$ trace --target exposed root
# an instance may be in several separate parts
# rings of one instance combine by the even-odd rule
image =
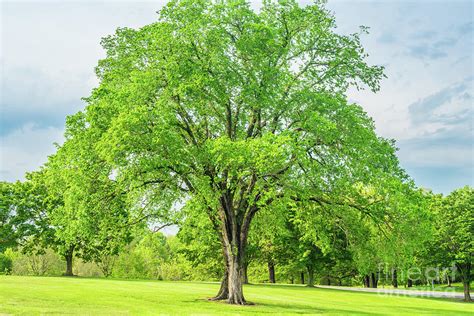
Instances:
[[[233,295],[229,297],[227,301],[229,304],[238,305],[249,305],[248,302],[246,302],[245,298],[241,295]]]
[[[226,295],[217,295],[217,296],[209,298],[207,299],[210,301],[215,301],[228,300],[228,296]]]

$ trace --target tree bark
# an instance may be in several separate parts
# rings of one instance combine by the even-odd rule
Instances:
[[[469,302],[473,301],[472,300],[470,293],[471,272],[471,262],[467,262],[469,263],[457,264],[458,268],[461,272],[461,276],[463,284],[464,294],[464,301]]]
[[[377,279],[375,273],[371,273],[371,287],[373,288],[377,288]]]
[[[268,261],[268,266],[269,278],[269,282],[272,283],[276,283],[275,274],[275,270],[274,263],[272,261]]]
[[[217,184],[223,192],[220,198],[220,204],[216,216],[211,215],[212,209],[210,213],[210,220],[214,223],[214,229],[219,233],[224,257],[227,269],[227,286],[228,290],[227,295],[227,303],[232,304],[243,305],[247,303],[243,294],[243,281],[244,269],[246,262],[246,248],[251,221],[258,210],[256,203],[260,197],[255,197],[254,204],[250,205],[245,197],[245,193],[241,192],[240,197],[240,201],[236,202],[234,198],[235,191],[228,188],[225,181],[222,181]],[[247,192],[251,192],[258,178],[254,175],[248,186]],[[223,178],[227,178],[226,171]],[[213,172],[209,172],[211,177]]]
[[[447,277],[448,287],[451,287],[452,285],[451,278],[448,274]]]
[[[221,217],[223,225],[223,231],[222,240],[224,244],[224,256],[227,262],[228,276],[228,303],[233,304],[242,305],[247,304],[243,294],[243,269],[245,265],[245,253],[251,218],[245,218],[245,220],[236,215],[230,205],[226,205],[225,209],[222,210]],[[229,201],[232,199],[228,198],[224,199]]]
[[[469,302],[473,301],[470,295],[470,280],[463,280],[464,296],[464,301]]]
[[[249,266],[248,262],[246,262],[243,267],[242,274],[242,280],[243,284],[249,284],[248,277],[248,264]]]
[[[74,246],[70,246],[70,248],[69,248],[64,256],[66,261],[66,270],[64,274],[64,276],[73,276],[73,262]]]
[[[209,299],[210,300],[227,300],[229,296],[228,287],[228,263],[227,254],[226,250],[225,243],[222,232],[219,229],[218,225],[216,224],[215,223],[214,228],[215,230],[218,235],[221,242],[221,246],[222,254],[224,258],[224,272],[219,291],[218,292],[215,296]]]
[[[301,284],[305,284],[305,273],[303,272],[301,272],[300,276]]]
[[[224,300],[228,299],[229,295],[228,294],[228,271],[227,267],[226,267],[219,291],[215,297],[210,298],[210,300]]]
[[[229,260],[228,285],[228,293],[229,291],[228,301],[230,304],[234,304],[243,305],[246,303],[245,299],[243,295],[242,278],[242,265],[241,256],[238,251],[236,254],[229,254]]]
[[[392,276],[392,284],[394,288],[398,288],[398,284],[397,271],[396,269],[393,269]]]
[[[307,266],[308,274],[308,282],[307,286],[310,287],[314,287],[314,270],[312,266]]]

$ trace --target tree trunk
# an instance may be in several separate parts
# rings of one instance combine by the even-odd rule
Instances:
[[[224,300],[228,299],[229,295],[228,294],[228,271],[227,267],[226,267],[219,291],[215,297],[210,298],[210,300]]]
[[[465,280],[463,279],[464,297],[464,301],[469,302],[473,301],[472,300],[470,294],[470,280]]]
[[[303,272],[301,272],[300,276],[301,284],[305,284],[305,273]]]
[[[246,262],[243,267],[242,274],[242,280],[243,284],[247,284],[249,283],[248,280],[248,265],[250,265]]]
[[[65,257],[66,261],[66,271],[64,275],[67,276],[73,276],[73,269],[72,264],[73,266],[73,261],[72,252],[71,254],[67,254]]]
[[[470,295],[470,291],[471,271],[471,263],[469,262],[467,263],[461,264],[457,264],[458,268],[461,272],[461,276],[463,284],[464,294],[464,301],[469,302],[473,301]]]
[[[246,301],[243,294],[243,281],[244,269],[246,262],[246,254],[245,254],[250,226],[253,217],[259,209],[256,205],[249,205],[244,202],[237,210],[233,203],[233,192],[227,188],[221,183],[224,192],[220,199],[220,205],[218,210],[219,224],[211,216],[211,220],[215,224],[214,228],[219,234],[227,270],[227,286],[228,290],[227,295],[227,302],[230,304],[245,305]]]
[[[236,251],[238,252],[234,254],[229,254],[229,261],[228,286],[228,290],[229,294],[228,301],[230,304],[234,304],[243,305],[246,303],[243,295],[242,278],[242,264],[240,252]]]
[[[276,283],[275,276],[275,270],[274,263],[271,261],[269,261],[268,264],[269,280],[270,283]]]
[[[364,286],[367,288],[371,287],[370,286],[370,279],[369,275],[365,275],[364,278]]]
[[[313,267],[309,266],[307,266],[308,274],[308,282],[307,286],[310,287],[314,287],[314,271]]]
[[[373,288],[377,288],[377,281],[375,273],[371,273],[371,287]]]
[[[66,262],[66,270],[64,274],[64,276],[73,276],[73,262],[74,246],[71,246],[67,251],[65,255],[64,255]]]
[[[412,287],[413,285],[413,281],[410,279],[408,279],[407,282],[407,287]]]
[[[395,269],[393,269],[392,276],[392,284],[394,288],[398,288],[397,270]]]
[[[221,283],[219,291],[218,291],[217,295],[209,299],[214,301],[219,300],[227,300],[229,296],[228,287],[228,262],[225,241],[223,237],[222,233],[218,228],[218,226],[214,226],[214,228],[218,235],[221,242],[221,246],[222,254],[224,258],[224,274]]]
[[[243,226],[238,222],[238,218],[234,217],[231,212],[225,215],[229,217],[223,221],[225,222],[223,236],[225,258],[227,262],[228,274],[228,303],[232,304],[243,305],[246,303],[243,293],[243,269],[245,265],[245,249],[247,244],[248,230],[249,226]],[[250,225],[250,220],[247,224]]]
[[[448,287],[451,287],[452,285],[451,278],[448,274],[447,277]]]

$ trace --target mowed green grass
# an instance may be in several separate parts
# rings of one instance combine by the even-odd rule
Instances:
[[[385,315],[474,315],[474,305],[460,302],[446,300],[392,296],[385,296],[373,293],[359,293],[285,285],[251,285],[244,287],[247,300],[254,302],[254,306],[233,306],[220,302],[207,301],[206,299],[217,292],[219,285],[215,283],[181,282],[115,280],[104,279],[41,277],[0,276],[0,314],[18,314],[31,315],[40,314],[115,315],[224,315],[236,314],[245,315],[267,314],[280,315],[284,314]]]

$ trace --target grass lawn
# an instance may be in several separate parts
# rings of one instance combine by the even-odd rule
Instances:
[[[197,314],[204,315],[240,314],[244,315],[267,314],[328,314],[377,315],[418,315],[422,314],[433,315],[474,315],[474,304],[438,299],[385,296],[373,293],[358,293],[324,289],[312,289],[301,286],[281,285],[250,285],[245,287],[246,299],[257,304],[252,306],[232,306],[219,302],[212,302],[205,299],[218,291],[218,284],[212,283],[114,280],[79,278],[39,277],[0,276],[0,314],[19,314],[30,315],[38,314],[123,315],[169,315]]]

